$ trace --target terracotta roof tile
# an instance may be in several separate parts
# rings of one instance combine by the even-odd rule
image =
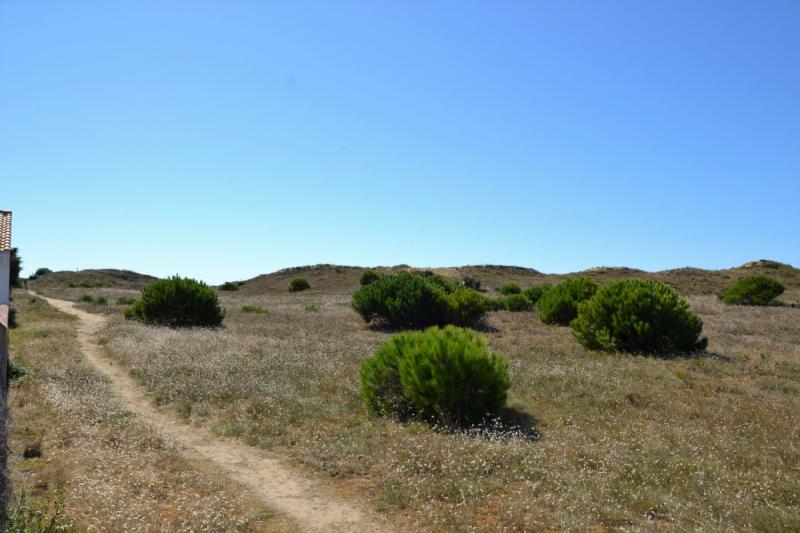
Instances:
[[[9,251],[11,247],[11,225],[12,213],[9,211],[0,211],[0,252],[5,251]]]

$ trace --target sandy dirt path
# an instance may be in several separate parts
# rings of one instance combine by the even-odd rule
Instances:
[[[103,353],[95,338],[108,319],[101,315],[89,313],[76,308],[72,302],[48,298],[38,295],[60,311],[76,316],[79,320],[78,337],[84,356],[97,370],[110,379],[125,408],[154,426],[161,434],[179,444],[184,455],[191,460],[211,461],[220,467],[234,480],[247,487],[270,508],[284,514],[305,531],[344,532],[376,532],[394,530],[383,521],[369,515],[365,510],[325,492],[319,485],[277,459],[270,457],[262,451],[232,439],[218,437],[203,429],[187,425],[171,414],[162,412],[153,406],[141,388],[129,375],[125,369],[113,364]]]

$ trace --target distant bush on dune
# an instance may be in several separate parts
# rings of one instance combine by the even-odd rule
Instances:
[[[376,352],[375,356],[364,361],[361,368],[362,397],[370,411],[379,415],[403,419],[413,415],[448,426],[468,426],[480,423],[498,414],[505,403],[509,386],[509,381],[506,360],[488,351],[482,338],[470,330],[451,326],[443,328],[433,327],[421,332],[409,332],[396,335]]]
[[[765,276],[748,276],[738,280],[734,285],[723,294],[722,299],[724,303],[735,305],[746,305],[759,306],[768,305],[784,292],[785,288],[782,283],[772,278]]]
[[[156,281],[144,287],[141,291],[141,299],[135,301],[133,305],[125,311],[126,318],[139,320],[145,323],[173,327],[214,327],[220,325],[224,317],[224,313],[220,306],[218,297],[215,290],[202,282],[192,279],[174,276],[167,279]]]
[[[381,277],[379,273],[374,270],[365,270],[361,275],[359,279],[361,285],[363,286],[368,285],[376,281]]]
[[[422,328],[434,325],[456,324],[468,326],[477,323],[485,313],[485,303],[482,296],[475,291],[462,287],[434,274],[421,274],[401,272],[396,274],[382,277],[370,284],[363,287],[353,294],[352,305],[367,323],[380,318],[392,326],[404,328]]]
[[[504,285],[497,290],[503,295],[520,294],[522,291],[518,284],[514,283],[511,283]]]
[[[522,292],[534,306],[536,305],[543,295],[549,291],[553,287],[549,284],[543,284],[530,287]]]
[[[481,287],[481,282],[477,279],[471,276],[463,276],[462,283],[466,288],[474,289],[472,290],[480,291]]]
[[[592,297],[598,289],[598,284],[589,278],[576,278],[563,281],[542,295],[537,304],[540,318],[546,324],[568,325],[578,315],[578,304]]]
[[[504,305],[506,310],[513,312],[518,312],[533,311],[533,305],[525,295],[521,294],[512,294],[504,299]]]
[[[622,351],[636,353],[680,354],[705,349],[707,338],[701,338],[702,322],[699,317],[690,312],[688,304],[673,288],[654,280],[628,279],[609,283],[598,291],[592,298],[579,304],[577,318],[571,324],[575,338],[588,349],[606,351]]]
[[[232,281],[228,281],[223,283],[223,284],[219,286],[219,290],[226,291],[237,291],[241,285],[243,283],[239,282]]]
[[[307,279],[303,278],[295,278],[290,281],[289,287],[289,292],[298,292],[306,290],[311,288],[311,286]]]

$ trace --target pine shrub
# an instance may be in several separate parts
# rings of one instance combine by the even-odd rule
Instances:
[[[159,280],[148,285],[141,290],[141,299],[136,301],[133,305],[130,312],[126,311],[126,315],[149,324],[163,325],[173,327],[214,327],[220,325],[224,317],[224,313],[220,306],[218,297],[215,290],[202,282],[192,279],[175,276],[167,279]]]
[[[131,297],[125,296],[121,296],[116,299],[117,306],[118,305],[130,305],[134,303],[135,299]]]
[[[534,306],[524,294],[513,294],[506,297],[503,302],[506,310],[513,312],[519,312],[532,311]]]
[[[522,291],[518,284],[514,283],[511,283],[504,285],[497,290],[504,295],[520,294]]]
[[[374,270],[365,270],[361,275],[359,281],[362,286],[368,285],[376,281],[381,277],[379,273]]]
[[[447,299],[450,310],[451,318],[450,323],[462,326],[468,326],[473,325],[479,321],[484,315],[486,311],[486,305],[484,297],[475,290],[467,288],[459,288],[448,295]]]
[[[738,280],[732,287],[725,292],[722,299],[725,304],[760,306],[769,305],[776,298],[784,292],[785,288],[782,283],[772,278],[765,276],[748,276]]]
[[[481,337],[469,330],[451,326],[443,328],[433,327],[421,332],[401,333],[382,346],[375,356],[363,362],[361,370],[362,396],[369,410],[376,414],[403,419],[413,414],[449,426],[466,426],[480,423],[489,417],[496,415],[505,403],[509,384],[506,360],[489,352]]]
[[[540,318],[546,324],[568,325],[571,321],[577,317],[578,309],[578,304],[592,297],[598,289],[598,284],[589,278],[576,278],[563,281],[542,295],[537,304]]]
[[[548,292],[552,287],[550,284],[543,284],[530,287],[524,290],[522,294],[524,294],[533,305],[535,306],[544,294]]]
[[[311,286],[307,279],[303,278],[295,278],[290,281],[289,287],[289,292],[296,292],[303,291],[311,288]]]
[[[483,315],[474,293],[458,292],[467,290],[434,274],[427,275],[405,272],[401,272],[393,275],[385,276],[355,292],[352,299],[352,306],[367,323],[379,319],[394,327],[407,328],[418,328],[455,323],[470,325],[478,321]]]
[[[227,281],[220,285],[219,289],[223,291],[235,291],[239,290],[240,284],[239,282],[231,281]]]
[[[582,344],[592,350],[666,354],[691,352],[706,349],[707,338],[701,338],[702,320],[690,311],[688,303],[672,288],[655,280],[626,279],[612,282],[602,288],[590,299],[580,304],[577,319],[571,323],[574,336]]]

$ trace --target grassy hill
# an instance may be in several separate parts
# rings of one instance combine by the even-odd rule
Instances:
[[[578,272],[563,274],[546,274],[534,269],[514,266],[490,265],[474,265],[459,267],[431,268],[433,272],[454,280],[460,280],[467,275],[480,280],[484,289],[490,291],[508,283],[516,283],[523,287],[545,283],[557,283],[569,277],[587,276],[602,284],[613,280],[627,278],[653,278],[668,284],[686,295],[701,295],[714,294],[728,287],[741,277],[757,274],[771,276],[781,281],[786,287],[785,300],[794,301],[800,299],[800,270],[790,265],[768,260],[758,260],[736,267],[719,270],[710,270],[688,267],[652,272],[626,267],[597,267]],[[241,288],[241,294],[255,295],[285,292],[292,278],[301,277],[308,279],[313,291],[323,291],[327,293],[351,293],[359,287],[359,277],[368,268],[322,264],[284,269],[273,273],[261,275],[246,281]],[[390,267],[374,267],[373,269],[385,274],[406,270],[416,270],[406,264]]]
[[[88,269],[77,271],[59,271],[46,274],[28,282],[28,287],[34,290],[53,288],[104,288],[127,289],[138,289],[157,279],[156,277],[127,270],[111,269]]]

